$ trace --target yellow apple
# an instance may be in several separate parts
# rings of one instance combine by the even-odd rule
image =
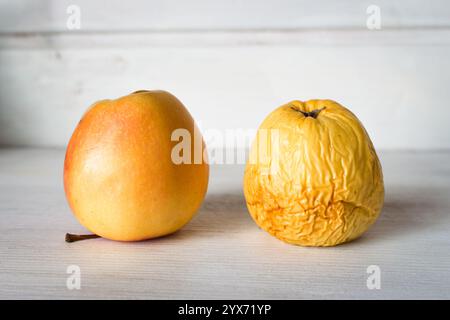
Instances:
[[[64,185],[67,199],[74,214],[82,225],[97,235],[105,238],[122,241],[138,241],[166,235],[175,232],[188,222],[198,210],[204,198],[208,183],[209,167],[206,161],[185,161],[180,163],[179,159],[173,159],[173,150],[178,141],[173,141],[173,132],[180,128],[194,137],[200,137],[200,150],[202,154],[205,147],[200,133],[188,111],[176,97],[166,91],[138,91],[129,95],[113,100],[103,100],[96,103],[85,113],[75,130],[68,144],[64,166]],[[194,143],[191,147],[194,155]]]
[[[256,223],[264,230],[285,242],[305,246],[333,246],[359,238],[377,219],[384,203],[384,185],[381,165],[373,145],[363,125],[351,111],[336,102],[329,100],[310,100],[305,102],[296,100],[288,103],[273,111],[263,122],[258,130],[258,139],[253,143],[244,178],[244,192],[249,212]]]

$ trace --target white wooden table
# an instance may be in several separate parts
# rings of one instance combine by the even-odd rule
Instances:
[[[306,248],[285,244],[263,232],[253,222],[247,212],[241,189],[243,166],[221,166],[212,168],[209,193],[201,211],[184,229],[168,237],[137,243],[122,243],[99,239],[70,243],[64,243],[65,232],[82,233],[86,232],[73,217],[66,202],[62,185],[63,150],[41,149],[0,149],[0,298],[54,298],[58,299],[97,298],[170,299],[225,298],[285,299],[380,298],[450,298],[450,152],[419,153],[409,152],[381,152],[386,186],[386,202],[381,218],[362,238],[351,243],[332,248]],[[369,290],[366,284],[367,276],[366,270],[369,265],[378,265],[381,271],[381,290]],[[81,271],[81,290],[68,290],[66,285],[68,265],[78,265]]]

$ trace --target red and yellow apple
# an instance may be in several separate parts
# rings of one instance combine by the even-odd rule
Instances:
[[[85,113],[75,130],[68,144],[64,166],[64,186],[68,202],[74,214],[82,225],[97,235],[109,239],[123,241],[138,241],[162,236],[175,232],[187,223],[197,212],[207,191],[209,168],[205,161],[185,163],[174,162],[172,158],[173,149],[177,143],[171,138],[174,131],[181,128],[193,136],[199,136],[202,152],[205,147],[200,133],[188,111],[176,97],[166,91],[138,91],[129,95],[113,100],[103,100],[96,103]]]

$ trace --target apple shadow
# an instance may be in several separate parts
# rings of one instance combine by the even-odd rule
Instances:
[[[215,193],[207,195],[198,213],[189,223],[179,230],[171,234],[164,236],[144,241],[143,242],[175,241],[195,237],[209,237],[214,234],[225,233],[235,234],[250,228],[257,228],[249,214],[246,205],[244,195],[238,191],[233,191],[226,193]]]
[[[197,216],[191,221],[187,227],[187,230],[198,232],[212,232],[216,233],[221,232],[237,232],[251,227],[254,223],[248,212],[244,196],[242,192],[234,191],[236,192],[224,193],[218,193],[207,195],[207,196]]]
[[[396,186],[391,186],[386,192],[384,205],[380,216],[373,226],[364,234],[359,238],[349,243],[360,244],[364,242],[380,241],[396,239],[407,237],[413,234],[428,232],[433,232],[432,229],[440,225],[450,223],[450,218],[439,205],[443,200],[439,192],[434,192],[432,188]]]
[[[381,241],[391,240],[409,236],[414,233],[431,232],[433,228],[446,223],[450,224],[450,215],[445,214],[438,204],[445,200],[445,195],[431,188],[425,188],[398,186],[390,186],[386,192],[385,201],[380,217],[368,231],[360,237],[350,242],[339,245],[339,247],[346,247],[366,243],[377,243]],[[220,233],[240,233],[253,228],[258,228],[250,216],[241,190],[233,190],[226,193],[212,193],[207,196],[198,214],[182,229],[170,235],[152,240],[157,241],[165,239],[177,240],[195,237],[208,237]]]

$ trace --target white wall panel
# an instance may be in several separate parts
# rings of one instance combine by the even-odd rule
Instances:
[[[5,32],[23,32],[66,31],[67,7],[73,4],[78,5],[81,10],[82,31],[180,30],[243,29],[284,29],[299,28],[303,29],[320,28],[366,28],[367,10],[369,5],[377,5],[381,8],[383,28],[424,27],[450,27],[450,8],[448,0],[338,0],[226,0],[163,0],[94,0],[0,0],[0,31]]]
[[[256,128],[263,118],[274,108],[293,99],[328,98],[337,100],[350,108],[360,117],[379,148],[422,149],[450,147],[450,110],[446,103],[450,98],[448,87],[450,80],[450,31],[441,31],[435,39],[442,39],[440,43],[434,43],[433,32],[411,31],[385,33],[386,37],[375,36],[371,45],[372,31],[345,31],[332,33],[318,34],[291,33],[288,38],[275,34],[224,34],[223,37],[234,37],[234,44],[212,44],[202,35],[172,35],[173,39],[184,38],[185,44],[177,45],[177,41],[160,43],[146,34],[128,39],[125,46],[112,35],[106,45],[94,45],[105,40],[102,35],[83,36],[75,45],[63,45],[71,40],[51,36],[37,41],[38,45],[26,48],[18,42],[13,46],[0,49],[0,143],[7,144],[64,146],[85,108],[98,99],[118,97],[139,89],[165,89],[171,91],[181,99],[204,129]],[[49,48],[40,47],[39,42],[48,42]],[[258,37],[260,42],[251,42]],[[60,43],[52,48],[51,43]]]
[[[450,99],[450,2],[442,0],[376,1],[381,8],[382,30],[370,32],[366,27],[366,9],[373,1],[302,1],[287,0],[209,1],[203,0],[181,1],[132,0],[128,1],[27,1],[23,0],[11,1],[0,0],[0,145],[64,146],[81,115],[90,104],[99,99],[118,97],[139,89],[167,89],[181,99],[204,129],[254,129],[272,109],[293,99],[328,98],[337,100],[352,109],[363,121],[378,148],[401,149],[450,149],[450,111],[446,104]],[[82,26],[81,31],[68,31],[66,26],[68,4],[80,5]]]

